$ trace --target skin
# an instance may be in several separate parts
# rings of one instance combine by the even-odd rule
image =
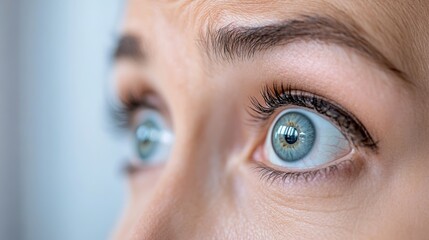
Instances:
[[[139,37],[147,58],[143,62],[121,57],[115,65],[115,88],[119,98],[124,99],[128,95],[144,95],[148,93],[174,132],[175,140],[168,159],[158,166],[144,167],[129,175],[130,189],[129,201],[113,238],[118,239],[425,239],[429,233],[429,147],[429,47],[429,1],[321,1],[230,0],[226,1],[174,1],[128,0],[121,31]],[[248,123],[249,96],[262,100],[259,93],[262,86],[273,81],[281,81],[330,99],[354,114],[378,142],[378,152],[372,152],[358,147],[354,156],[355,168],[336,175],[318,178],[313,181],[277,182],[270,183],[261,178],[254,166],[255,160],[270,164],[261,150],[274,116],[262,126],[255,127]],[[231,23],[241,26],[254,26],[315,13],[329,16],[342,22],[352,22],[360,27],[358,33],[376,48],[394,65],[405,74],[401,77],[353,49],[335,44],[325,44],[315,41],[300,41],[254,55],[251,59],[228,62],[210,60],[199,42],[208,28],[217,29]]]

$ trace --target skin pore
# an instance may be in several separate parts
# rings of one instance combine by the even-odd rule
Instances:
[[[122,218],[114,235],[114,239],[424,239],[429,233],[429,176],[429,78],[429,24],[429,2],[423,1],[310,1],[238,0],[218,1],[128,0],[122,30],[123,37],[116,52],[115,90],[122,103],[128,106],[126,127],[132,135],[149,110],[158,112],[174,138],[164,135],[172,143],[156,164],[145,165],[136,156],[131,160],[133,164],[129,169],[130,196]],[[350,143],[351,149],[345,162],[342,156],[310,169],[295,169],[273,164],[268,153],[266,141],[274,122],[283,111],[294,107],[310,110],[296,104],[284,104],[272,110],[272,114],[256,121],[252,101],[267,107],[262,89],[283,90],[299,91],[299,100],[310,95],[339,107],[363,128],[374,141],[374,147],[368,147],[359,140],[348,122],[328,118],[315,108],[309,109],[338,128]],[[269,173],[260,171],[261,165],[271,169]],[[320,155],[326,149],[319,147]]]

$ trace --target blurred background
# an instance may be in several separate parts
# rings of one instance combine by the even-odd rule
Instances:
[[[120,173],[121,160],[118,148],[106,117],[106,85],[109,78],[110,57],[119,27],[124,1],[117,0],[0,0],[0,239],[40,239],[44,240],[107,239],[120,214],[125,195],[125,182]]]

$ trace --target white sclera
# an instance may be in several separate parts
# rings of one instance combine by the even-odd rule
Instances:
[[[266,138],[265,143],[265,150],[269,161],[274,165],[286,168],[304,170],[312,169],[336,160],[348,154],[351,150],[350,142],[335,125],[328,120],[318,114],[311,111],[298,108],[289,108],[280,113],[273,122],[269,130],[269,133]],[[310,152],[300,160],[289,162],[284,161],[275,153],[271,140],[274,126],[278,119],[290,112],[297,112],[305,116],[313,123],[315,131],[316,138]]]

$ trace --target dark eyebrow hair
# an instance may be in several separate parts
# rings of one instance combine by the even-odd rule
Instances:
[[[373,45],[359,34],[358,27],[354,24],[345,24],[335,19],[329,17],[315,16],[302,16],[297,19],[293,19],[269,25],[252,27],[234,26],[234,24],[230,24],[217,30],[210,28],[202,35],[202,44],[205,51],[209,58],[218,60],[231,61],[238,59],[244,60],[253,57],[256,53],[269,50],[275,47],[286,45],[293,42],[302,41],[318,41],[329,44],[335,44],[352,48],[357,50],[361,53],[372,58],[376,63],[381,64],[404,79],[404,73],[399,69]]]
[[[141,46],[141,42],[139,38],[137,36],[130,34],[126,34],[122,36],[121,36],[115,49],[113,53],[114,60],[118,60],[124,58],[128,58],[137,61],[145,59],[145,54]]]

